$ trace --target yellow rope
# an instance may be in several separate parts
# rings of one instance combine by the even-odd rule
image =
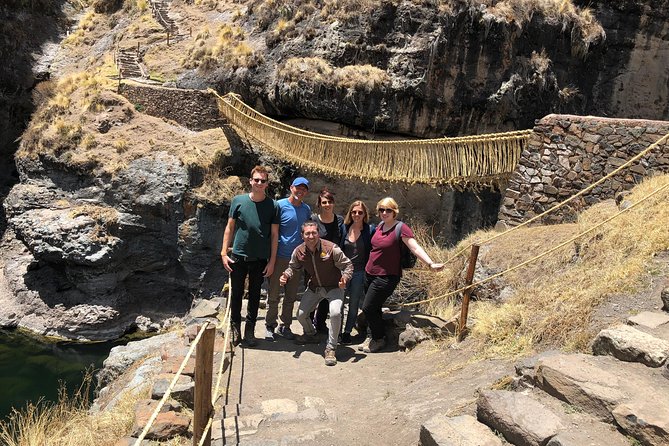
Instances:
[[[643,157],[663,143],[669,138],[669,133],[658,140],[617,168],[594,183],[545,211],[503,232],[494,235],[480,242],[473,242],[463,248],[447,259],[444,263],[447,264],[459,257],[463,253],[471,249],[472,244],[484,245],[498,238],[509,234],[514,231],[530,224],[540,219],[548,214],[581,196],[615,175]]]
[[[218,395],[220,384],[222,380],[223,370],[230,332],[231,310],[232,288],[230,276],[228,282],[228,295],[226,309],[223,320],[219,326],[219,328],[225,327],[224,343],[222,355],[217,376],[217,381],[214,389],[212,393],[212,404],[215,404]],[[213,422],[214,413],[212,413],[208,420],[199,442],[197,446],[202,446],[204,443]]]
[[[209,323],[210,322],[205,322],[196,337],[192,343],[188,352],[171,382],[167,390],[159,402],[140,435],[135,442],[133,446],[140,446],[163,406],[169,397],[184,369],[188,360],[189,360]]]
[[[361,140],[323,135],[293,127],[264,116],[242,102],[237,95],[229,94],[223,97],[210,90],[217,98],[220,111],[230,123],[261,143],[277,156],[290,159],[297,164],[311,170],[329,175],[351,177],[363,180],[436,184],[449,184],[455,186],[466,184],[478,185],[499,182],[514,171],[522,151],[532,130],[451,138],[392,141]]]
[[[467,289],[481,285],[503,275],[527,265],[561,248],[616,218],[622,214],[632,209],[641,203],[669,187],[669,182],[644,197],[635,203],[585,231],[580,233],[568,240],[532,258],[498,273],[472,284],[451,292],[431,298],[420,301],[402,304],[402,306],[413,306],[441,299],[460,293]]]

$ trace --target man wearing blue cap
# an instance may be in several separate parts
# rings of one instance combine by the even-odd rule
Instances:
[[[309,190],[309,181],[303,177],[296,177],[291,185],[289,197],[276,201],[280,213],[279,236],[277,255],[274,271],[270,279],[268,301],[268,308],[266,316],[266,329],[265,340],[274,341],[274,333],[279,315],[280,292],[280,277],[288,266],[294,249],[303,242],[301,235],[302,224],[310,218],[311,208],[303,201]],[[285,292],[280,316],[281,324],[278,331],[284,338],[293,340],[294,336],[290,328],[293,318],[293,307],[296,300],[299,283],[299,275],[295,275],[283,285]]]

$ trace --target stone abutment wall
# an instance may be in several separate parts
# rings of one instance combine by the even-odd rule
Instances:
[[[534,131],[504,194],[498,217],[500,221],[509,226],[516,225],[539,214],[576,193],[605,176],[669,132],[669,122],[663,121],[633,120],[567,115],[548,115],[536,123]],[[572,221],[580,210],[603,200],[613,198],[620,192],[630,189],[645,177],[654,173],[669,172],[669,143],[658,147],[632,165],[612,177],[586,194],[543,218],[543,223],[556,223]]]
[[[160,86],[144,85],[132,82],[122,82],[118,91],[139,109],[143,113],[173,121],[191,130],[199,131],[219,127],[227,122],[219,112],[215,96],[205,91],[199,90],[168,88]]]

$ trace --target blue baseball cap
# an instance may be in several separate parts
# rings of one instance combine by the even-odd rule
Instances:
[[[306,186],[308,190],[309,188],[309,182],[306,178],[302,177],[298,177],[296,178],[295,178],[291,185],[292,186],[296,187],[302,185]]]

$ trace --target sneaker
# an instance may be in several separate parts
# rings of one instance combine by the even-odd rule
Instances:
[[[257,341],[254,334],[255,330],[255,326],[251,324],[247,323],[246,322],[244,333],[243,342],[246,346],[250,347],[254,347],[257,346]]]
[[[372,339],[369,343],[366,348],[363,349],[363,352],[368,353],[373,353],[377,352],[381,350],[385,347],[385,339],[381,338],[382,339],[374,340]]]
[[[231,333],[230,331],[232,345],[235,346],[239,345],[241,342],[241,340],[240,325],[239,325],[235,323],[231,324]]]
[[[266,327],[266,331],[265,334],[264,339],[268,341],[273,341],[275,340],[274,335],[274,327]]]
[[[369,347],[369,342],[370,344],[371,338],[369,337],[367,337],[363,342],[362,344],[358,345],[358,350],[361,351],[365,351],[365,349]]]
[[[325,350],[324,356],[325,360],[325,365],[329,366],[333,366],[337,364],[337,361],[335,353],[335,349],[332,348],[328,346]]]
[[[341,336],[340,343],[343,345],[351,345],[352,343],[352,341],[350,333],[345,333],[344,331]]]
[[[301,345],[308,344],[316,344],[320,343],[320,339],[318,335],[319,334],[313,333],[315,334],[307,334],[299,335],[295,336],[295,341],[296,343]]]
[[[295,339],[295,335],[294,335],[289,327],[282,325],[279,328],[279,334],[284,338],[288,340],[293,340]]]

